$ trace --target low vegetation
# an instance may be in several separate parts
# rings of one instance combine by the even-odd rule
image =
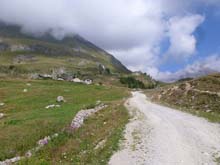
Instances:
[[[200,78],[176,83],[168,85],[153,91],[150,93],[153,95],[152,98],[154,101],[158,101],[175,107],[189,112],[194,114],[197,115],[205,117],[212,121],[216,122],[220,122],[220,74],[212,74],[214,75],[205,76]]]
[[[128,88],[139,88],[144,89],[145,87],[144,83],[138,80],[137,80],[133,77],[121,77],[120,80],[121,83],[127,85]]]
[[[147,83],[144,83],[144,81],[142,81],[136,78],[131,76],[126,76],[128,77],[122,77],[120,78],[120,82],[125,85],[129,88],[134,88],[147,89],[151,89],[155,87],[157,85],[148,80]]]
[[[50,141],[48,145],[36,153],[29,159],[20,161],[21,164],[55,164],[59,163],[64,164],[106,164],[113,151],[117,149],[119,140],[124,127],[128,120],[128,116],[127,112],[123,106],[122,98],[128,96],[127,91],[121,88],[93,85],[85,85],[68,82],[63,82],[48,80],[11,80],[0,80],[0,102],[5,103],[0,108],[0,113],[5,113],[4,117],[0,119],[0,161],[19,155],[24,155],[29,150],[35,147],[38,140],[55,133],[59,133],[58,137]],[[97,114],[86,120],[84,126],[73,133],[64,130],[70,125],[71,121],[78,111],[87,107],[93,107],[99,99],[110,106]],[[56,99],[59,95],[64,97],[67,102],[57,103]],[[106,141],[104,145],[96,150],[94,149],[102,139]],[[46,109],[45,107],[52,104],[58,104],[61,106],[56,108]]]

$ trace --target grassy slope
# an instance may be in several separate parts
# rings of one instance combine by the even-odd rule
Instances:
[[[79,162],[83,164],[96,164],[102,160],[106,162],[111,154],[111,152],[117,148],[117,144],[123,128],[128,119],[128,114],[121,104],[120,100],[129,94],[122,88],[98,86],[88,86],[66,82],[46,81],[5,80],[0,80],[0,102],[4,102],[6,105],[0,108],[0,112],[6,114],[6,117],[0,120],[0,160],[23,154],[29,149],[33,148],[38,140],[48,135],[61,131],[64,127],[68,126],[76,113],[82,108],[95,103],[98,100],[106,102],[110,104],[109,108],[99,113],[99,116],[94,116],[85,122],[87,123],[74,134],[62,133],[58,139],[51,142],[48,146],[38,153],[30,160],[29,164],[39,164],[41,161],[50,164],[61,161],[65,161],[66,163],[70,163],[70,161]],[[60,95],[64,96],[67,102],[62,104],[61,108],[51,109],[45,109],[45,106],[52,104],[56,104],[56,97]],[[97,152],[92,153],[94,145],[102,138],[107,138],[106,146],[101,150],[97,150]],[[62,160],[62,154],[64,150],[71,158],[67,160]],[[84,155],[80,155],[80,151],[87,151]],[[27,93],[23,93],[23,89],[28,89]],[[106,121],[107,125],[103,125],[103,121]],[[25,84],[29,82],[31,86]],[[90,137],[92,133],[95,137]],[[118,102],[113,104],[116,100]]]
[[[1,53],[0,58],[1,63],[0,68],[0,72],[5,73],[7,74],[12,73],[12,75],[16,75],[32,73],[51,73],[51,69],[63,67],[67,69],[66,70],[71,72],[74,73],[79,70],[81,71],[88,72],[93,72],[96,67],[97,69],[97,66],[95,62],[84,59],[77,57],[65,56],[53,57],[47,56],[40,54],[30,54],[26,52],[12,52],[14,53],[8,52],[3,52],[5,53]],[[20,54],[28,56],[33,56],[33,60],[31,61],[24,61],[20,63],[15,62],[16,56],[17,58]],[[15,68],[12,70],[9,69],[10,64],[11,66],[12,64]],[[80,65],[80,61],[85,61],[85,64]],[[98,71],[96,68],[95,72],[98,73]]]
[[[214,74],[206,76],[200,78],[188,81],[178,83],[170,84],[159,89],[147,93],[154,96],[151,98],[155,101],[174,107],[191,113],[200,116],[204,117],[214,122],[220,122],[220,97],[216,94],[205,93],[204,91],[214,92],[219,93],[220,91],[220,74]],[[187,87],[186,83],[190,84],[191,88],[187,91],[186,89]],[[202,91],[203,92],[198,92],[198,91]],[[177,87],[177,89],[173,88]]]
[[[27,66],[24,64],[14,64],[12,59],[15,59],[17,55],[22,55],[24,54],[44,57],[46,61],[48,58],[50,62],[46,70],[44,70],[36,64],[40,63],[45,64],[44,60],[37,58],[37,61],[33,62],[26,62],[28,66],[28,64],[33,66],[35,70],[40,69],[40,71],[48,72],[49,69],[53,69],[55,67],[65,67],[70,70],[77,71],[80,67],[81,71],[89,72],[90,71],[94,72],[93,70],[98,68],[96,63],[101,63],[114,72],[128,72],[124,66],[110,55],[102,50],[94,46],[94,44],[92,48],[91,43],[86,43],[86,40],[79,41],[73,38],[69,42],[63,41],[58,41],[54,40],[54,41],[39,39],[31,38],[27,38],[23,36],[16,37],[4,38],[3,42],[9,45],[20,45],[31,46],[35,45],[40,46],[41,49],[35,52],[31,51],[23,51],[11,52],[8,50],[0,53],[0,60],[2,61],[1,65],[8,66],[8,64],[12,65],[16,65],[21,68]],[[27,67],[24,69],[27,73],[33,71]],[[78,65],[82,61],[86,61],[85,66]],[[78,50],[79,46],[81,49],[81,51]],[[5,61],[8,63],[3,63]],[[57,65],[55,64],[60,63]],[[0,72],[1,74],[1,69]]]

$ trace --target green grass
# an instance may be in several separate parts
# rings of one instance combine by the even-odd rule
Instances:
[[[52,69],[57,68],[64,67],[68,71],[76,72],[79,69],[83,72],[87,73],[88,72],[98,73],[98,70],[96,62],[92,60],[87,60],[83,58],[72,56],[58,56],[56,57],[39,54],[27,52],[2,52],[0,56],[0,62],[1,60],[0,69],[0,73],[7,73],[5,74],[13,73],[13,75],[27,74],[36,72],[37,73],[48,73],[50,74]],[[31,56],[33,56],[33,61],[27,59],[29,58],[24,58],[19,64],[16,60],[19,55],[25,55],[26,57]],[[86,65],[79,65],[81,61],[86,61]],[[10,69],[9,66],[14,66],[14,69]]]
[[[61,153],[64,149],[75,162],[85,161],[85,165],[89,162],[94,164],[101,161],[102,158],[105,163],[113,151],[117,148],[118,141],[124,126],[127,121],[128,115],[125,109],[121,106],[117,106],[119,103],[113,105],[112,102],[118,101],[127,96],[127,91],[121,88],[98,86],[93,85],[89,86],[74,83],[43,80],[34,81],[20,80],[0,80],[0,102],[4,102],[6,106],[0,107],[0,112],[6,114],[6,117],[0,120],[0,161],[18,155],[22,155],[28,150],[36,146],[36,142],[43,137],[59,132],[69,125],[75,114],[82,108],[95,104],[98,99],[111,105],[109,108],[99,113],[99,116],[94,116],[86,121],[86,123],[83,128],[79,129],[76,133],[72,134],[63,133],[46,147],[38,153],[32,159],[27,160],[28,164],[34,164],[31,162],[38,164],[46,162],[46,164],[53,164],[53,162],[65,161],[68,165],[69,160],[62,160]],[[79,150],[87,149],[87,146],[94,145],[94,141],[102,138],[107,138],[106,148],[102,151],[92,153],[92,148],[88,148],[89,153],[85,154],[85,157],[79,157]],[[60,108],[49,109],[45,109],[45,106],[52,104],[56,104],[56,97],[60,95],[65,97],[67,103],[62,103]],[[105,120],[110,123],[105,126],[101,123]],[[28,92],[24,94],[23,89],[28,89]],[[94,154],[98,154],[97,158],[93,158]],[[91,138],[91,133],[95,135],[95,137]],[[27,83],[31,83],[31,86],[27,86]]]
[[[118,106],[120,107],[109,108],[100,112],[96,115],[94,115],[87,120],[86,119],[85,125],[78,130],[72,134],[64,133],[56,139],[50,142],[48,146],[39,152],[35,154],[32,158],[21,161],[20,164],[71,164],[82,165],[86,164],[91,165],[107,164],[113,152],[117,150],[119,146],[119,140],[121,139],[124,126],[128,121],[128,115],[126,111],[123,106]],[[106,140],[105,146],[95,149],[96,145],[102,140]]]

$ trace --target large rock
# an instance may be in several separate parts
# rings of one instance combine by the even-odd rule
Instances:
[[[77,83],[81,83],[83,81],[78,78],[75,78],[70,81]]]

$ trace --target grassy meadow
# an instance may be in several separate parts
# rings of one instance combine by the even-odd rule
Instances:
[[[128,114],[123,105],[123,98],[129,96],[128,91],[122,88],[92,85],[86,85],[67,82],[63,82],[48,80],[36,80],[0,79],[0,101],[6,104],[0,107],[0,113],[6,114],[0,121],[0,161],[19,155],[20,156],[24,155],[26,151],[35,147],[38,140],[55,133],[59,133],[58,137],[49,142],[49,144],[36,153],[29,159],[18,162],[21,164],[106,164],[113,151],[117,149],[119,140],[122,134],[123,129],[129,118]],[[62,130],[70,125],[71,121],[79,110],[94,105],[99,99],[110,106],[87,119],[82,127],[73,133],[68,133]],[[56,103],[57,96],[64,96],[66,103]],[[52,104],[59,104],[62,106],[57,108],[47,109],[45,107]],[[93,149],[104,139],[105,144],[97,149]],[[27,88],[27,92],[23,91]]]

